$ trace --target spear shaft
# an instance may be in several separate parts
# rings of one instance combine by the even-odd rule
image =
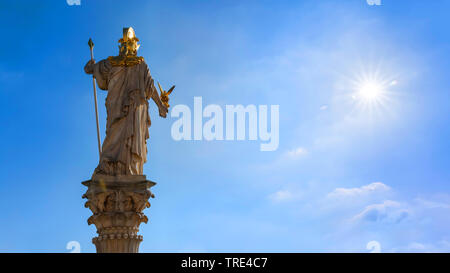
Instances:
[[[101,155],[101,143],[100,134],[99,123],[98,112],[97,95],[95,78],[94,73],[92,77],[93,81],[94,98],[95,104],[96,123],[97,127],[97,138],[98,142],[99,158]],[[92,61],[94,60],[93,49],[94,45],[91,39],[90,38],[88,44],[90,48],[91,59]]]

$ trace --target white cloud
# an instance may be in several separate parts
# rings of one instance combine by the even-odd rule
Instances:
[[[268,171],[273,172],[275,169],[278,173],[282,169],[289,168],[293,166],[299,167],[298,163],[299,163],[300,159],[304,159],[309,153],[307,149],[302,147],[301,147],[296,148],[291,150],[288,150],[280,154],[275,160],[270,163],[261,164],[257,165],[258,171],[262,171],[266,172]]]
[[[294,198],[294,194],[290,191],[286,190],[280,190],[276,192],[269,195],[269,199],[275,202],[280,202],[292,200]]]
[[[301,147],[298,147],[298,148],[288,151],[285,154],[285,156],[291,159],[297,159],[304,156],[308,154],[308,152],[305,148]]]
[[[375,193],[380,193],[389,191],[391,188],[383,183],[379,182],[375,182],[358,188],[337,188],[326,196],[329,198],[349,198],[365,196]]]
[[[382,203],[366,206],[364,210],[352,218],[355,221],[378,222],[399,223],[405,219],[411,214],[409,210],[399,202],[387,200]]]
[[[413,242],[408,245],[408,249],[413,250],[418,250],[423,251],[428,248],[423,244],[417,242]]]

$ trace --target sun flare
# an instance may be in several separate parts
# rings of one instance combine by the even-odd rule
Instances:
[[[366,101],[373,101],[379,99],[380,97],[383,93],[384,87],[380,83],[372,81],[367,81],[369,82],[362,82],[360,86],[357,91],[357,95],[362,99]]]
[[[352,81],[352,90],[351,97],[357,109],[364,111],[380,111],[381,109],[385,109],[391,99],[392,95],[392,90],[398,82],[395,78],[382,75],[377,71],[370,73],[364,71],[354,77]]]

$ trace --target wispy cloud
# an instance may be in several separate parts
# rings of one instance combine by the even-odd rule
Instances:
[[[355,216],[354,215],[353,221],[381,222],[390,223],[398,223],[402,221],[408,217],[411,213],[405,206],[398,202],[390,200],[387,200],[382,203],[370,205],[364,208],[364,210]]]
[[[445,203],[440,201],[436,201],[428,200],[421,198],[417,198],[413,200],[417,203],[416,204],[425,209],[440,209],[438,208],[445,209],[450,209],[450,205],[449,203]]]
[[[276,192],[269,195],[269,199],[274,202],[278,202],[289,201],[293,199],[294,199],[294,195],[291,191],[287,190],[280,190]]]
[[[302,147],[300,147],[287,151],[284,155],[284,157],[290,159],[298,159],[307,155],[308,153],[307,149]]]
[[[282,169],[289,168],[293,166],[297,166],[298,168],[298,163],[305,159],[309,155],[309,151],[303,147],[297,147],[292,149],[285,151],[277,156],[272,162],[268,163],[258,164],[257,168],[262,171],[266,171],[270,170],[271,171],[276,170],[278,173]]]
[[[446,253],[449,252],[450,246],[450,242],[446,240],[442,240],[435,242],[431,243],[413,242],[410,243],[405,246],[397,247],[387,250],[387,252],[393,252],[420,253],[437,253],[442,252]]]
[[[371,194],[377,193],[381,193],[390,191],[391,189],[390,187],[381,182],[375,182],[361,187],[355,188],[337,188],[333,191],[328,194],[327,197],[330,198],[350,198],[367,196]]]

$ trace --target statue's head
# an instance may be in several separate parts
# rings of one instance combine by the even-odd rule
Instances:
[[[131,27],[127,27],[129,28],[123,28],[123,38],[121,38],[118,42],[120,43],[119,48],[119,55],[122,56],[136,56],[137,54],[137,50],[139,49],[140,45],[138,44],[139,40],[135,35],[135,30]]]

